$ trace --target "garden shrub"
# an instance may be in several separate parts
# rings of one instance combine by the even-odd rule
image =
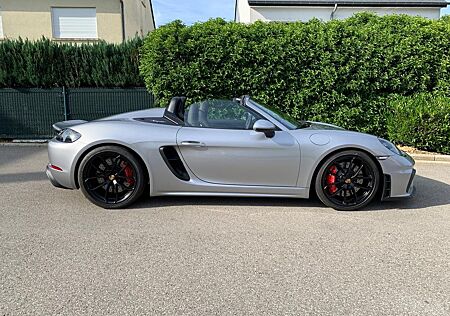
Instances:
[[[393,97],[390,102],[390,110],[387,119],[387,123],[388,137],[399,144],[411,146],[424,150],[435,151],[446,154],[450,154],[450,97],[437,94],[423,93],[407,97],[401,96]]]
[[[257,22],[249,25],[225,21],[218,19],[185,27],[179,20],[157,29],[147,37],[142,48],[140,69],[147,86],[164,105],[173,95],[184,95],[195,101],[206,98],[227,98],[248,94],[261,102],[274,106],[298,119],[319,120],[336,124],[349,129],[386,136],[386,115],[390,94],[407,95],[438,90],[449,94],[450,70],[449,54],[450,50],[450,19],[433,20],[417,17],[392,15],[381,17],[365,13],[345,20],[299,22],[289,23],[271,23]]]
[[[143,80],[139,73],[139,50],[143,41],[139,38],[119,44],[110,44],[103,42],[77,45],[73,44],[57,43],[44,38],[38,41],[18,40],[10,40],[0,41],[0,88],[38,87],[43,88],[59,87],[64,86],[73,88],[78,87],[133,87],[144,86]]]

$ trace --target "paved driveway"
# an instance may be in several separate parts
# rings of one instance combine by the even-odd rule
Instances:
[[[98,208],[86,201],[80,192],[54,189],[46,179],[43,170],[47,161],[45,147],[0,146],[0,315],[104,314],[213,315],[310,314],[319,315],[450,315],[450,163],[418,163],[417,196],[411,200],[372,205],[367,211],[339,212],[324,207],[316,201],[280,199],[214,198],[166,198],[144,199],[129,210],[109,211]]]

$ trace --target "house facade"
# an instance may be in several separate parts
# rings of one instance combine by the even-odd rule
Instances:
[[[19,38],[35,40],[45,37],[55,41],[70,42],[90,42],[102,40],[112,43],[118,43],[136,36],[144,36],[149,32],[155,29],[155,25],[151,0],[28,0],[0,0],[0,39],[15,39]]]
[[[328,21],[334,19],[344,19],[350,17],[359,12],[371,12],[379,15],[394,14],[405,14],[415,16],[420,16],[432,19],[438,19],[440,16],[440,10],[447,6],[446,0],[423,0],[421,1],[411,0],[307,0],[236,0],[235,13],[235,22],[252,23],[259,20],[264,21],[280,21],[284,22],[297,21],[307,21],[313,18],[317,18],[324,21]]]

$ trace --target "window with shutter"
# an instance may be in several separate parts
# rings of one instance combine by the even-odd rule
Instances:
[[[98,39],[97,28],[96,8],[52,8],[52,17],[53,37],[59,39]]]

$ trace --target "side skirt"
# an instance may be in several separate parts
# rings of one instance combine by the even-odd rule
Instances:
[[[272,197],[295,198],[309,198],[309,188],[279,188],[257,187],[245,187],[221,186],[216,188],[212,191],[210,187],[196,188],[198,190],[188,191],[155,192],[154,192],[153,196],[204,196],[245,197]]]

